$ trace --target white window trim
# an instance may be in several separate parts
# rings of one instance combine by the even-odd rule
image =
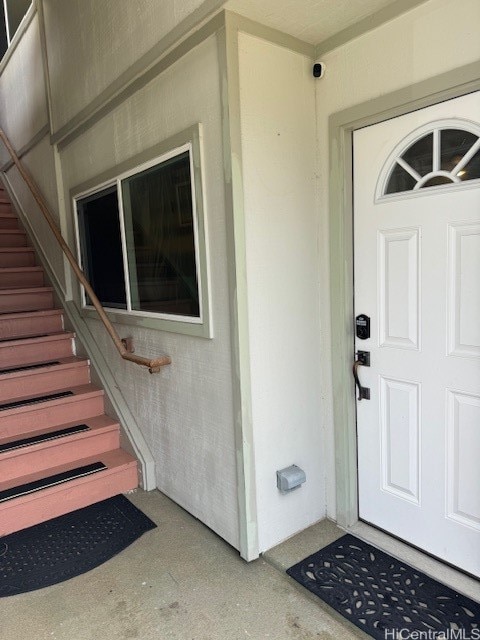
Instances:
[[[179,135],[189,140],[170,149],[115,175],[115,177],[100,182],[86,189],[72,191],[72,207],[74,223],[75,242],[78,261],[83,271],[83,265],[77,207],[77,201],[114,186],[117,191],[127,304],[127,309],[122,309],[104,306],[105,310],[112,320],[127,324],[135,318],[149,320],[148,327],[178,333],[191,334],[209,338],[213,337],[209,312],[210,308],[207,230],[204,201],[203,173],[196,171],[195,166],[193,135]],[[199,300],[199,316],[188,316],[135,310],[131,308],[130,285],[128,274],[128,257],[126,243],[122,191],[121,184],[124,180],[188,151],[189,155],[191,182],[192,208],[195,263]],[[84,287],[80,285],[80,305],[84,314],[97,318],[95,308],[87,303]],[[201,127],[198,125],[192,128],[198,133],[198,161],[202,164],[203,156],[201,146]],[[201,202],[203,222],[201,226],[198,206]],[[201,235],[204,239],[203,252],[200,246]],[[187,327],[195,327],[199,330],[189,331]],[[203,233],[199,232],[203,225]],[[168,140],[162,146],[167,146]]]

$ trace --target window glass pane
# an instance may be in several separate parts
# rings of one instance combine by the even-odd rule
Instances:
[[[7,0],[3,3],[6,10],[7,14],[9,38],[9,42],[11,42],[23,18],[32,4],[32,0]]]
[[[427,182],[422,185],[421,188],[425,188],[429,187],[442,185],[449,184],[453,184],[453,181],[449,178],[445,176],[440,176],[434,175],[436,176],[431,177]]]
[[[6,24],[4,10],[4,6],[3,2],[0,2],[0,58],[2,58],[6,51],[8,47]]]
[[[412,190],[416,184],[416,180],[402,167],[396,163],[389,180],[387,186],[385,193],[387,194],[396,193]]]
[[[123,260],[118,205],[117,190],[115,186],[78,201],[77,207],[83,267],[87,277],[102,305],[109,307],[127,309]],[[87,305],[92,303],[87,297]]]
[[[387,183],[385,194],[390,194],[413,190],[417,182],[398,162],[404,161],[419,175],[418,181],[426,175],[433,173],[426,182],[422,184],[422,188],[452,184],[457,183],[457,178],[462,181],[466,181],[480,178],[480,140],[477,134],[461,129],[438,129],[439,139],[439,170],[433,171],[433,132],[424,136],[411,145],[395,163]],[[460,167],[455,174],[453,172],[460,162]],[[438,163],[434,164],[438,169]],[[446,173],[450,175],[441,175]]]
[[[478,138],[475,134],[463,130],[451,129],[441,131],[441,169],[445,171],[452,171],[458,163],[469,150]],[[471,178],[464,178],[465,174],[463,174],[462,179],[473,179]]]
[[[185,152],[163,163],[122,181],[123,202],[128,255],[132,309],[186,316],[199,317],[199,296],[196,267],[191,178],[189,152]]]
[[[406,162],[422,177],[433,170],[433,133],[431,133],[418,140],[408,148],[406,152],[402,155],[402,159]]]
[[[471,180],[475,179],[480,178],[480,151],[478,151],[466,165],[457,175],[461,180]]]

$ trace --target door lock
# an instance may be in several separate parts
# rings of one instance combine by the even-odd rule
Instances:
[[[363,387],[360,382],[358,372],[358,367],[363,366],[370,367],[370,352],[366,351],[362,351],[358,350],[356,355],[356,359],[353,365],[352,369],[355,383],[358,388],[358,400],[366,399],[370,400],[370,388]]]
[[[370,338],[370,317],[364,314],[356,316],[355,323],[356,331],[356,335],[358,339],[365,340]]]

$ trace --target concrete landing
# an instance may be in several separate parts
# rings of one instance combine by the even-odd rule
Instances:
[[[1,600],[2,640],[114,640],[130,639],[149,640],[262,640],[349,640],[368,637],[347,623],[337,620],[285,574],[262,559],[248,564],[239,558],[238,553],[198,521],[157,491],[149,493],[139,491],[128,497],[158,524],[158,529],[148,533],[122,553],[93,571],[53,587]]]

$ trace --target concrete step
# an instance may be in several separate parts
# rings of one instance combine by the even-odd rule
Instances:
[[[120,448],[119,424],[109,416],[103,415],[88,419],[81,423],[77,421],[44,430],[21,434],[12,438],[0,438],[0,478],[5,482],[24,476],[43,472],[50,468],[72,463],[80,459],[91,457]]]
[[[8,314],[0,314],[0,340],[11,339],[16,339],[41,335],[63,332],[63,312],[59,309],[51,309],[49,310]]]
[[[19,229],[0,229],[0,247],[18,247],[27,246],[27,238],[25,232]]]
[[[72,395],[45,400],[42,396],[28,396],[24,398],[17,398],[14,402],[26,402],[9,408],[5,408],[5,404],[0,406],[0,432],[4,438],[12,437],[32,431],[46,429],[74,421],[83,422],[88,418],[104,414],[104,392],[91,384],[71,388],[67,391]]]
[[[37,364],[27,368],[19,368],[0,373],[0,403],[13,401],[23,397],[52,393],[56,391],[83,385],[90,383],[90,371],[88,359],[73,356],[62,358],[58,358],[43,364]]]
[[[73,355],[73,340],[76,334],[67,332],[61,332],[56,334],[12,340],[0,341],[0,372],[16,367],[50,361],[68,357]]]
[[[53,289],[50,287],[39,287],[37,288],[28,288],[0,290],[0,314],[10,314],[15,312],[34,311],[49,309],[53,309],[54,304],[53,297]]]
[[[15,214],[11,213],[0,212],[0,229],[18,229],[18,220]],[[1,203],[1,198],[0,201]]]
[[[44,272],[42,267],[36,266],[29,266],[27,267],[18,267],[0,268],[0,289],[8,289],[29,288],[42,287],[44,284]]]
[[[26,528],[124,492],[134,489],[138,484],[137,461],[124,451],[118,449],[92,457],[76,460],[75,462],[51,468],[49,470],[0,483],[0,494],[19,486],[37,482],[46,477],[54,476],[99,462],[103,463],[106,468],[90,475],[86,475],[11,499],[0,502],[0,536]]]
[[[33,247],[21,247],[23,248],[15,247],[5,247],[0,249],[0,268],[28,266],[33,266],[35,263],[35,257]]]

